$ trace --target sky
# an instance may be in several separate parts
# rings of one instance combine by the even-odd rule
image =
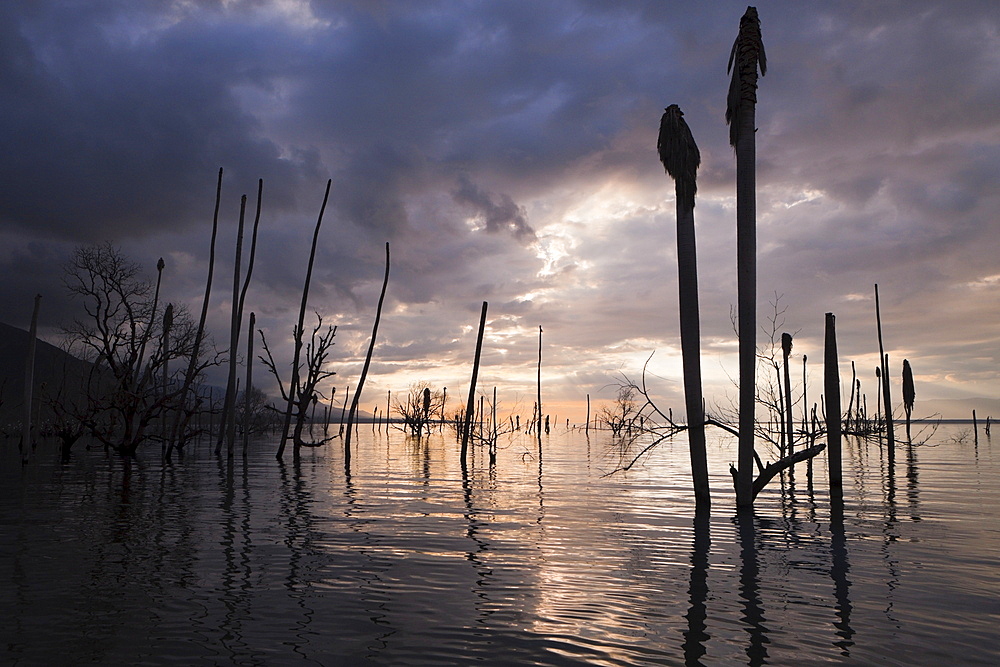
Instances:
[[[660,406],[683,414],[677,304],[674,186],[657,159],[656,138],[663,107],[679,104],[702,153],[696,210],[705,395],[711,412],[731,406],[736,394],[737,342],[730,313],[736,302],[735,161],[724,118],[730,50],[746,5],[733,2],[457,1],[131,0],[40,1],[0,3],[0,304],[5,322],[27,328],[35,292],[43,295],[39,330],[50,341],[81,311],[61,283],[62,267],[77,246],[111,241],[155,276],[156,259],[164,258],[163,298],[199,312],[206,274],[217,174],[224,169],[218,260],[209,324],[218,347],[228,346],[231,276],[240,195],[255,197],[258,177],[264,180],[260,242],[247,303],[280,363],[288,363],[312,232],[328,178],[333,184],[319,242],[308,308],[339,327],[330,360],[339,402],[361,372],[381,285],[386,241],[393,255],[386,303],[362,405],[368,409],[421,380],[457,396],[467,392],[482,301],[490,303],[479,387],[497,387],[503,409],[531,413],[541,326],[543,402],[551,415],[582,422],[588,393],[595,409],[613,398],[621,376],[639,379],[648,358],[647,387]],[[885,343],[898,402],[900,363],[906,357],[914,369],[918,415],[1000,403],[1000,237],[1000,14],[994,1],[859,1],[758,3],[768,68],[759,84],[757,114],[758,344],[767,345],[771,330],[793,333],[795,369],[806,354],[810,403],[821,393],[824,313],[835,312],[845,400],[853,361],[872,404],[878,355],[873,290],[879,285]]]

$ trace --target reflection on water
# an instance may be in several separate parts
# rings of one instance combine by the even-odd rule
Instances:
[[[689,607],[686,615],[688,626],[684,634],[685,639],[683,646],[685,665],[699,665],[706,652],[706,644],[710,637],[707,632],[707,611],[709,556],[711,544],[710,514],[704,506],[697,506],[693,526],[692,549],[690,559],[691,567],[689,589]]]
[[[152,457],[128,461],[81,449],[63,464],[55,445],[22,470],[13,447],[0,452],[0,565],[8,583],[0,589],[0,662],[5,664],[134,663],[221,664],[704,664],[940,664],[960,655],[963,665],[999,662],[1000,540],[994,518],[1000,498],[1000,469],[989,440],[967,443],[941,430],[928,445],[901,444],[897,460],[884,443],[845,441],[845,496],[831,503],[822,458],[803,476],[778,478],[761,494],[753,512],[735,513],[727,466],[736,444],[723,439],[711,445],[713,514],[694,512],[685,440],[681,436],[661,445],[643,467],[605,477],[614,464],[605,433],[544,435],[541,456],[534,434],[500,444],[496,461],[474,448],[465,468],[447,432],[418,442],[398,434],[360,433],[350,467],[335,447],[276,463],[271,443],[259,442],[246,460],[216,459],[208,446],[190,448],[184,459],[164,466]]]
[[[760,595],[757,535],[754,512],[750,509],[737,512],[735,519],[739,539],[740,559],[740,580],[739,595],[742,599],[742,620],[749,639],[746,650],[747,664],[755,666],[765,664],[767,657],[767,629],[764,624],[765,618]]]
[[[838,638],[833,644],[841,649],[841,655],[850,656],[850,648],[853,644],[854,631],[851,626],[851,618],[850,581],[848,577],[850,569],[844,520],[844,506],[842,500],[834,498],[831,502],[830,515],[830,525],[831,541],[830,545],[831,563],[830,573],[834,583],[834,595],[836,602],[836,613],[837,619],[834,624]]]

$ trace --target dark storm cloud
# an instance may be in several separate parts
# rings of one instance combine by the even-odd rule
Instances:
[[[474,212],[474,217],[484,222],[486,231],[492,233],[508,231],[520,240],[535,239],[535,233],[529,224],[524,207],[518,205],[506,194],[495,197],[479,188],[464,175],[459,178],[458,188],[452,193],[455,201],[468,207]]]
[[[142,236],[164,227],[187,224],[194,216],[204,217],[218,167],[227,166],[238,181],[263,176],[272,188],[271,206],[289,206],[296,181],[319,170],[316,154],[307,150],[283,157],[275,144],[260,135],[256,120],[241,108],[232,87],[255,79],[255,67],[239,56],[264,36],[240,29],[211,30],[203,25],[181,22],[151,36],[128,38],[127,27],[114,25],[106,3],[64,3],[16,14],[19,7],[7,3],[0,19],[4,52],[0,65],[0,150],[5,156],[0,165],[5,194],[0,202],[0,222],[36,234],[86,240]]]
[[[386,317],[387,355],[418,358],[430,369],[455,340],[454,327],[472,326],[484,299],[512,351],[519,331],[543,324],[575,359],[593,354],[597,364],[615,367],[641,347],[674,346],[673,190],[655,155],[656,127],[664,105],[681,105],[702,153],[697,214],[703,329],[714,353],[732,341],[728,307],[735,299],[733,205],[734,160],[724,121],[727,59],[745,2],[360,2],[254,1],[44,2],[0,5],[0,228],[7,243],[0,270],[18,272],[21,297],[9,285],[2,297],[29,304],[34,284],[49,285],[45,266],[80,241],[121,240],[153,264],[158,255],[173,253],[187,271],[170,279],[187,296],[200,294],[216,171],[226,167],[219,262],[230,262],[238,197],[266,179],[261,247],[251,299],[265,325],[286,333],[288,312],[296,307],[315,216],[327,177],[335,181],[319,245],[311,306],[338,320],[359,351],[380,283],[385,240],[394,250]],[[759,5],[770,70],[760,83],[758,113],[758,214],[761,294],[784,292],[792,315],[808,322],[842,302],[867,317],[858,298],[880,281],[887,300],[927,287],[917,310],[955,300],[955,285],[979,285],[977,295],[994,289],[997,192],[1000,67],[996,43],[998,17],[991,2],[927,2],[767,2]],[[961,318],[970,328],[996,311],[971,309]],[[44,252],[30,244],[42,238],[52,245]]]

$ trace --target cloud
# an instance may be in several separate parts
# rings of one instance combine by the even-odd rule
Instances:
[[[735,302],[734,160],[725,125],[726,62],[745,3],[607,3],[577,0],[540,3],[171,2],[42,2],[0,4],[0,239],[0,269],[10,278],[0,292],[0,304],[13,313],[37,291],[59,291],[52,267],[76,244],[114,239],[147,267],[165,254],[169,297],[197,301],[204,284],[216,171],[225,168],[216,275],[229,273],[239,197],[265,179],[261,245],[249,298],[264,328],[286,336],[297,303],[323,185],[333,178],[309,305],[342,325],[338,349],[346,373],[358,363],[381,282],[384,242],[390,242],[393,258],[384,330],[386,364],[410,360],[457,382],[465,375],[465,349],[482,300],[489,301],[503,363],[517,374],[529,365],[538,323],[551,333],[554,373],[570,378],[600,372],[642,363],[639,344],[662,350],[662,375],[672,373],[677,324],[672,187],[655,155],[656,130],[663,106],[679,103],[702,153],[696,218],[707,381],[725,388],[732,338],[728,307]],[[849,1],[759,7],[770,69],[760,83],[757,117],[759,294],[784,293],[790,325],[803,330],[795,350],[813,354],[821,342],[823,312],[837,309],[845,356],[870,354],[872,303],[843,297],[869,294],[875,281],[884,289],[887,327],[928,359],[927,377],[946,378],[948,361],[931,349],[935,337],[969,341],[962,354],[994,357],[981,333],[1000,313],[981,296],[993,275],[1000,158],[1000,59],[994,42],[999,20],[991,2],[877,4]],[[43,316],[51,327],[73,310],[63,299],[46,294]],[[219,324],[224,331],[225,300],[217,296]]]
[[[473,218],[483,222],[488,233],[495,233],[508,230],[517,240],[530,240],[535,238],[535,232],[528,223],[526,210],[514,202],[509,195],[501,194],[497,200],[490,194],[482,190],[472,183],[466,175],[460,177],[457,189],[452,193],[456,202],[465,205],[473,211]]]

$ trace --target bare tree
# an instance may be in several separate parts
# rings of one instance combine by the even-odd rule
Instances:
[[[597,417],[598,421],[611,431],[613,436],[632,435],[633,431],[639,431],[641,416],[638,403],[636,399],[640,389],[632,383],[625,382],[619,385],[616,398],[612,406],[603,406],[599,409]]]
[[[143,277],[139,266],[124,256],[118,248],[108,243],[76,249],[66,268],[64,282],[71,295],[82,301],[85,315],[65,328],[69,350],[95,363],[103,380],[92,385],[87,415],[81,415],[90,433],[101,442],[122,454],[133,455],[140,445],[152,437],[148,426],[156,420],[166,418],[167,408],[180,393],[165,372],[171,359],[190,359],[193,352],[195,329],[185,309],[168,307],[172,313],[157,312],[153,286]],[[147,341],[158,341],[148,355],[144,355]]]
[[[260,360],[276,379],[282,399],[287,405],[283,427],[285,431],[294,420],[294,426],[291,436],[295,452],[303,446],[315,447],[325,444],[333,438],[324,438],[318,441],[306,441],[301,437],[309,413],[309,409],[315,398],[324,396],[318,389],[321,382],[333,376],[336,372],[325,369],[326,361],[334,342],[337,326],[330,325],[323,332],[323,318],[316,312],[317,323],[312,329],[309,342],[305,344],[304,365],[299,355],[293,363],[292,378],[286,388],[268,345],[263,330],[259,331],[265,356],[259,356]],[[296,341],[302,341],[303,337],[296,326],[293,330],[293,335]]]
[[[393,411],[398,415],[402,422],[401,428],[417,438],[430,431],[430,425],[433,420],[438,418],[444,406],[444,393],[439,390],[432,390],[428,382],[419,382],[411,385],[402,400],[397,397],[393,399]]]

